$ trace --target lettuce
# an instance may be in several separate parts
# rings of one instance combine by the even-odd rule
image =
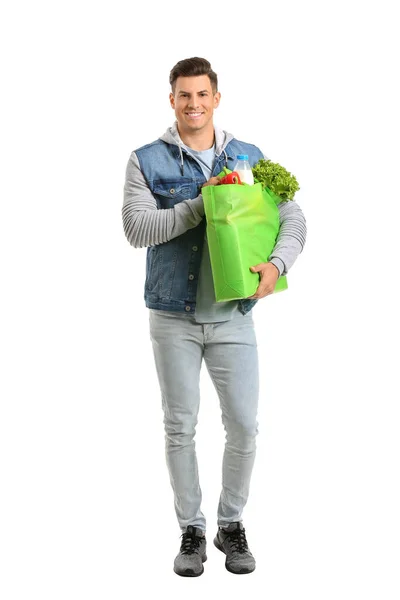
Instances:
[[[273,163],[271,160],[261,159],[252,168],[253,175],[256,180],[262,184],[263,188],[267,188],[279,197],[280,201],[284,201],[293,200],[295,194],[300,188],[295,176],[290,173],[282,166],[278,163]]]

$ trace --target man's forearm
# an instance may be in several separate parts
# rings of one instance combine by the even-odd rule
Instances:
[[[122,211],[123,224],[126,237],[131,245],[138,248],[160,244],[168,241],[184,233],[189,229],[196,227],[204,216],[203,200],[201,195],[194,199],[184,200],[171,209],[158,209],[156,201],[148,186],[140,169],[136,154],[132,153],[127,167],[124,191],[124,199]]]
[[[281,275],[286,275],[298,256],[302,251],[305,244],[307,232],[306,221],[303,213],[299,206],[293,201],[281,202],[278,207],[280,215],[280,229],[275,246],[269,257],[269,261],[273,263],[278,269]]]

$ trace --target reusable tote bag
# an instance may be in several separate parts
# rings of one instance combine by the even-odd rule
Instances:
[[[202,192],[207,224],[207,237],[216,298],[217,302],[247,298],[255,293],[260,282],[259,274],[250,272],[251,266],[267,261],[274,247],[279,230],[279,212],[276,202],[276,196],[267,189],[263,189],[260,182],[253,185],[241,184],[229,184],[203,187]],[[275,291],[287,290],[287,279],[284,275],[277,280]]]

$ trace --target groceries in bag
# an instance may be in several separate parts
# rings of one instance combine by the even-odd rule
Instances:
[[[217,302],[247,298],[255,293],[259,284],[259,274],[250,272],[250,267],[263,262],[267,262],[275,246],[280,224],[278,204],[282,201],[293,200],[294,194],[299,188],[296,178],[280,165],[267,160],[262,159],[252,168],[255,184],[251,185],[243,182],[239,171],[241,185],[227,185],[207,186],[202,190],[207,224],[207,234],[215,294]],[[280,276],[277,282],[274,292],[285,290],[288,286],[286,276]],[[226,168],[218,176],[224,178],[233,173]]]

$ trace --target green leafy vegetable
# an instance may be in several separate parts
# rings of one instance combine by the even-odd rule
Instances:
[[[290,173],[282,166],[278,163],[273,163],[271,160],[261,159],[252,168],[253,175],[256,180],[261,183],[264,188],[267,188],[279,197],[281,201],[293,200],[296,191],[300,189],[299,185],[295,176]]]

